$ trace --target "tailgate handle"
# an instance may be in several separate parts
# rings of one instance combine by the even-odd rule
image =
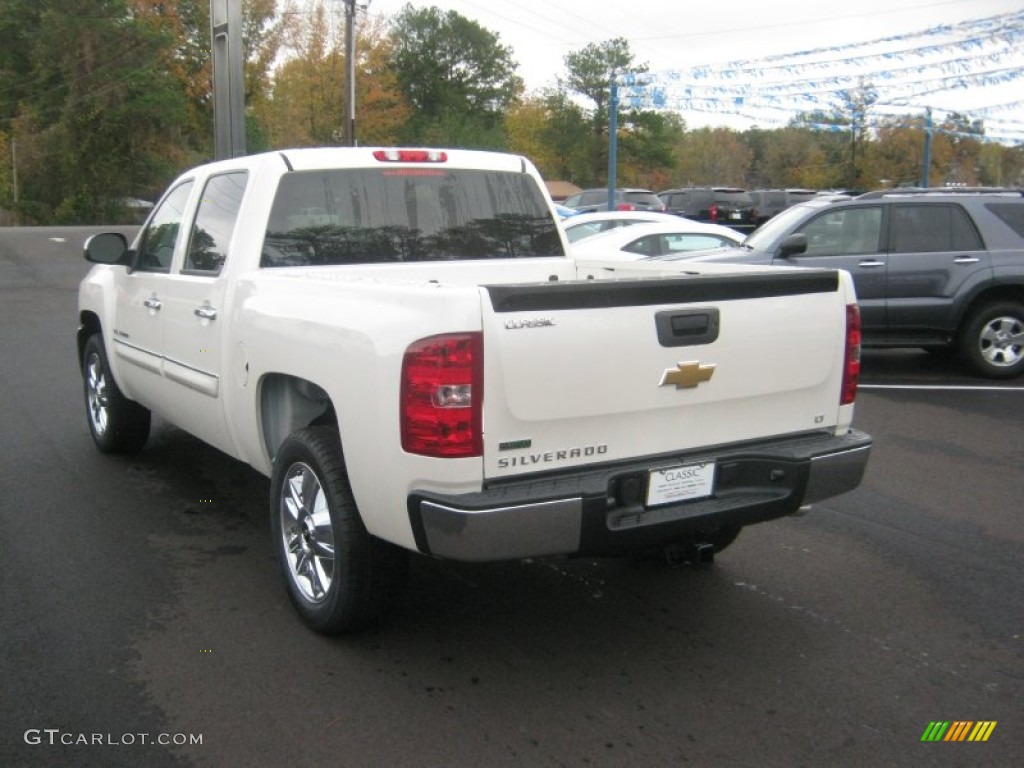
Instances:
[[[658,312],[655,317],[658,339],[661,346],[668,347],[690,346],[710,344],[718,339],[720,324],[719,311],[716,307],[684,310],[673,310]]]

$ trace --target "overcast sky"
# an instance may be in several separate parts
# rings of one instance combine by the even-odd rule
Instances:
[[[435,0],[424,2],[413,0],[412,5],[453,10],[499,35],[501,43],[512,48],[521,74],[530,90],[554,84],[555,76],[564,75],[564,54],[616,37],[626,37],[637,62],[649,64],[651,70],[686,73],[703,66],[721,69],[731,62],[800,53],[817,48],[838,48],[897,35],[909,35],[934,27],[1024,10],[1023,0],[855,0],[851,2],[812,2],[808,0]],[[925,106],[966,111],[1024,100],[1024,76],[996,87],[947,90],[917,99],[906,111]],[[1024,105],[987,116],[986,123],[991,129],[1016,130],[1024,141]],[[718,124],[745,127],[741,119],[704,111],[684,114],[689,125]],[[369,14],[394,15],[406,4],[406,0],[369,0]],[[1011,67],[1024,74],[1024,45],[1020,45],[1013,61],[1000,61],[993,69]],[[862,49],[858,51],[840,50],[825,58],[838,59],[881,49]],[[906,66],[920,59],[904,56],[893,60],[893,67]],[[866,65],[871,73],[887,66],[877,61]],[[932,39],[912,38],[910,47],[922,46]],[[788,60],[795,65],[811,61],[808,56]],[[950,48],[949,58],[970,53]],[[824,74],[842,74],[839,63]],[[790,73],[789,77],[808,78],[808,73]]]

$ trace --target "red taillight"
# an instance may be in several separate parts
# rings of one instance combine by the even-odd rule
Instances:
[[[418,150],[396,149],[389,149],[387,150],[377,150],[373,152],[373,157],[377,160],[383,162],[435,163],[447,161],[447,152],[436,150]]]
[[[840,405],[848,405],[854,402],[857,390],[860,370],[862,336],[859,307],[855,305],[847,305],[846,310],[846,341],[844,370]]]
[[[400,422],[402,447],[408,453],[447,458],[482,456],[483,349],[482,334],[475,332],[429,337],[410,345],[404,355],[401,378]]]
[[[719,212],[718,208],[716,204],[712,204],[709,210],[709,216],[711,221],[714,222],[718,220],[718,216]]]
[[[616,210],[623,211],[636,211],[636,205],[631,203],[621,202],[616,205]]]

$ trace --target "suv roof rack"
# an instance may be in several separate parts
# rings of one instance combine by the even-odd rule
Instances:
[[[898,187],[889,189],[875,190],[860,195],[857,199],[875,199],[890,196],[933,195],[987,195],[1024,196],[1024,188],[1015,187]]]

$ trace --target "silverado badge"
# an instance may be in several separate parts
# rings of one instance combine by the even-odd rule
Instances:
[[[716,368],[714,364],[703,365],[698,361],[679,362],[676,368],[664,370],[659,386],[675,385],[676,389],[687,388],[696,388],[699,384],[710,380]]]

